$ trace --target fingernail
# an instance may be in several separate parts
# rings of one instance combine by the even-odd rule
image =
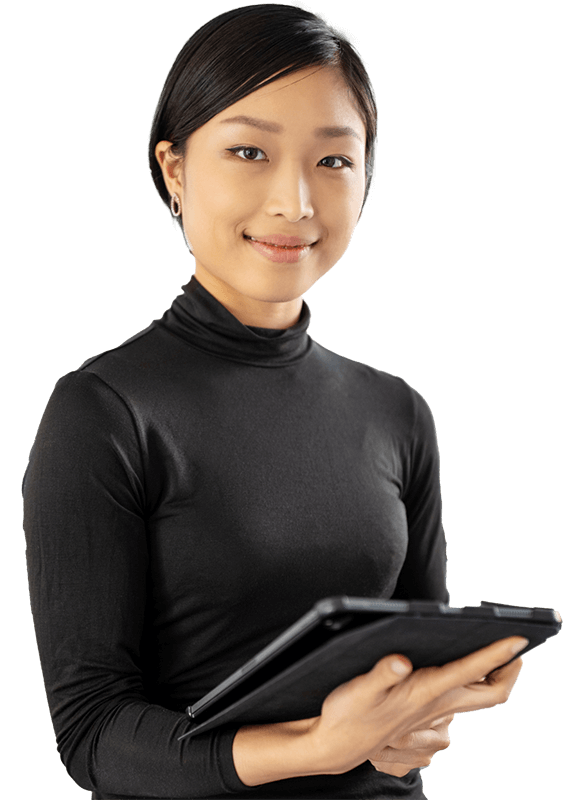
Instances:
[[[400,676],[404,676],[410,673],[411,669],[409,663],[399,658],[396,658],[391,661],[391,670]]]
[[[525,648],[529,643],[529,640],[525,638],[520,638],[518,642],[514,643],[512,647],[512,653],[515,654],[519,652]]]

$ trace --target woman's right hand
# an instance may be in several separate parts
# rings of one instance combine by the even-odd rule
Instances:
[[[494,643],[463,658],[439,667],[422,668],[413,672],[411,662],[403,656],[391,655],[382,659],[369,671],[341,685],[328,695],[323,704],[321,715],[313,720],[306,732],[326,774],[339,774],[354,768],[369,759],[373,761],[390,742],[414,731],[429,727],[435,720],[457,713],[491,707],[507,700],[521,668],[521,658],[507,664],[513,656],[527,645],[527,639],[513,636]]]

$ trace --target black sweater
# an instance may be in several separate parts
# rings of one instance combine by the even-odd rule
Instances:
[[[284,331],[244,326],[193,278],[163,317],[122,345],[93,358],[58,381],[42,419],[24,481],[24,516],[31,601],[47,693],[60,755],[73,779],[97,798],[370,798],[423,797],[418,769],[400,780],[375,771],[369,761],[344,775],[295,778],[251,788],[240,782],[231,757],[236,725],[177,741],[188,726],[183,711],[303,614],[319,599],[331,595],[436,599],[447,602],[437,446],[431,413],[421,396],[400,379],[332,353],[308,337],[309,311],[304,302],[299,322]]]

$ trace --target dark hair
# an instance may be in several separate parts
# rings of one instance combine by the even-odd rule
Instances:
[[[164,202],[170,206],[170,199],[155,152],[156,145],[163,140],[172,142],[172,155],[184,157],[188,137],[217,114],[257,89],[291,73],[312,66],[337,66],[355,98],[366,129],[366,186],[363,204],[367,196],[372,176],[376,133],[377,111],[373,91],[365,67],[352,45],[321,18],[299,7],[279,4],[261,4],[242,7],[223,13],[205,24],[187,41],[178,55],[165,82],[154,116],[149,140],[149,163],[155,185]],[[182,229],[182,217],[176,218]]]

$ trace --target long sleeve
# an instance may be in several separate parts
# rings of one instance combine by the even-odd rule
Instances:
[[[236,728],[177,742],[177,738],[186,728],[183,715],[151,703],[146,699],[140,649],[147,601],[148,557],[145,524],[145,475],[143,445],[135,417],[124,400],[95,374],[80,370],[59,380],[41,421],[24,481],[24,516],[30,596],[44,679],[60,755],[70,775],[84,789],[117,795],[186,798],[222,795],[244,788],[232,767],[231,747]]]
[[[412,399],[414,420],[408,458],[404,459],[405,473],[403,500],[406,509],[408,533],[408,544],[407,553],[393,595],[394,599],[429,599],[449,603],[449,595],[446,585],[446,545],[442,522],[442,511],[438,446],[434,422],[429,406],[420,394],[409,387]]]

